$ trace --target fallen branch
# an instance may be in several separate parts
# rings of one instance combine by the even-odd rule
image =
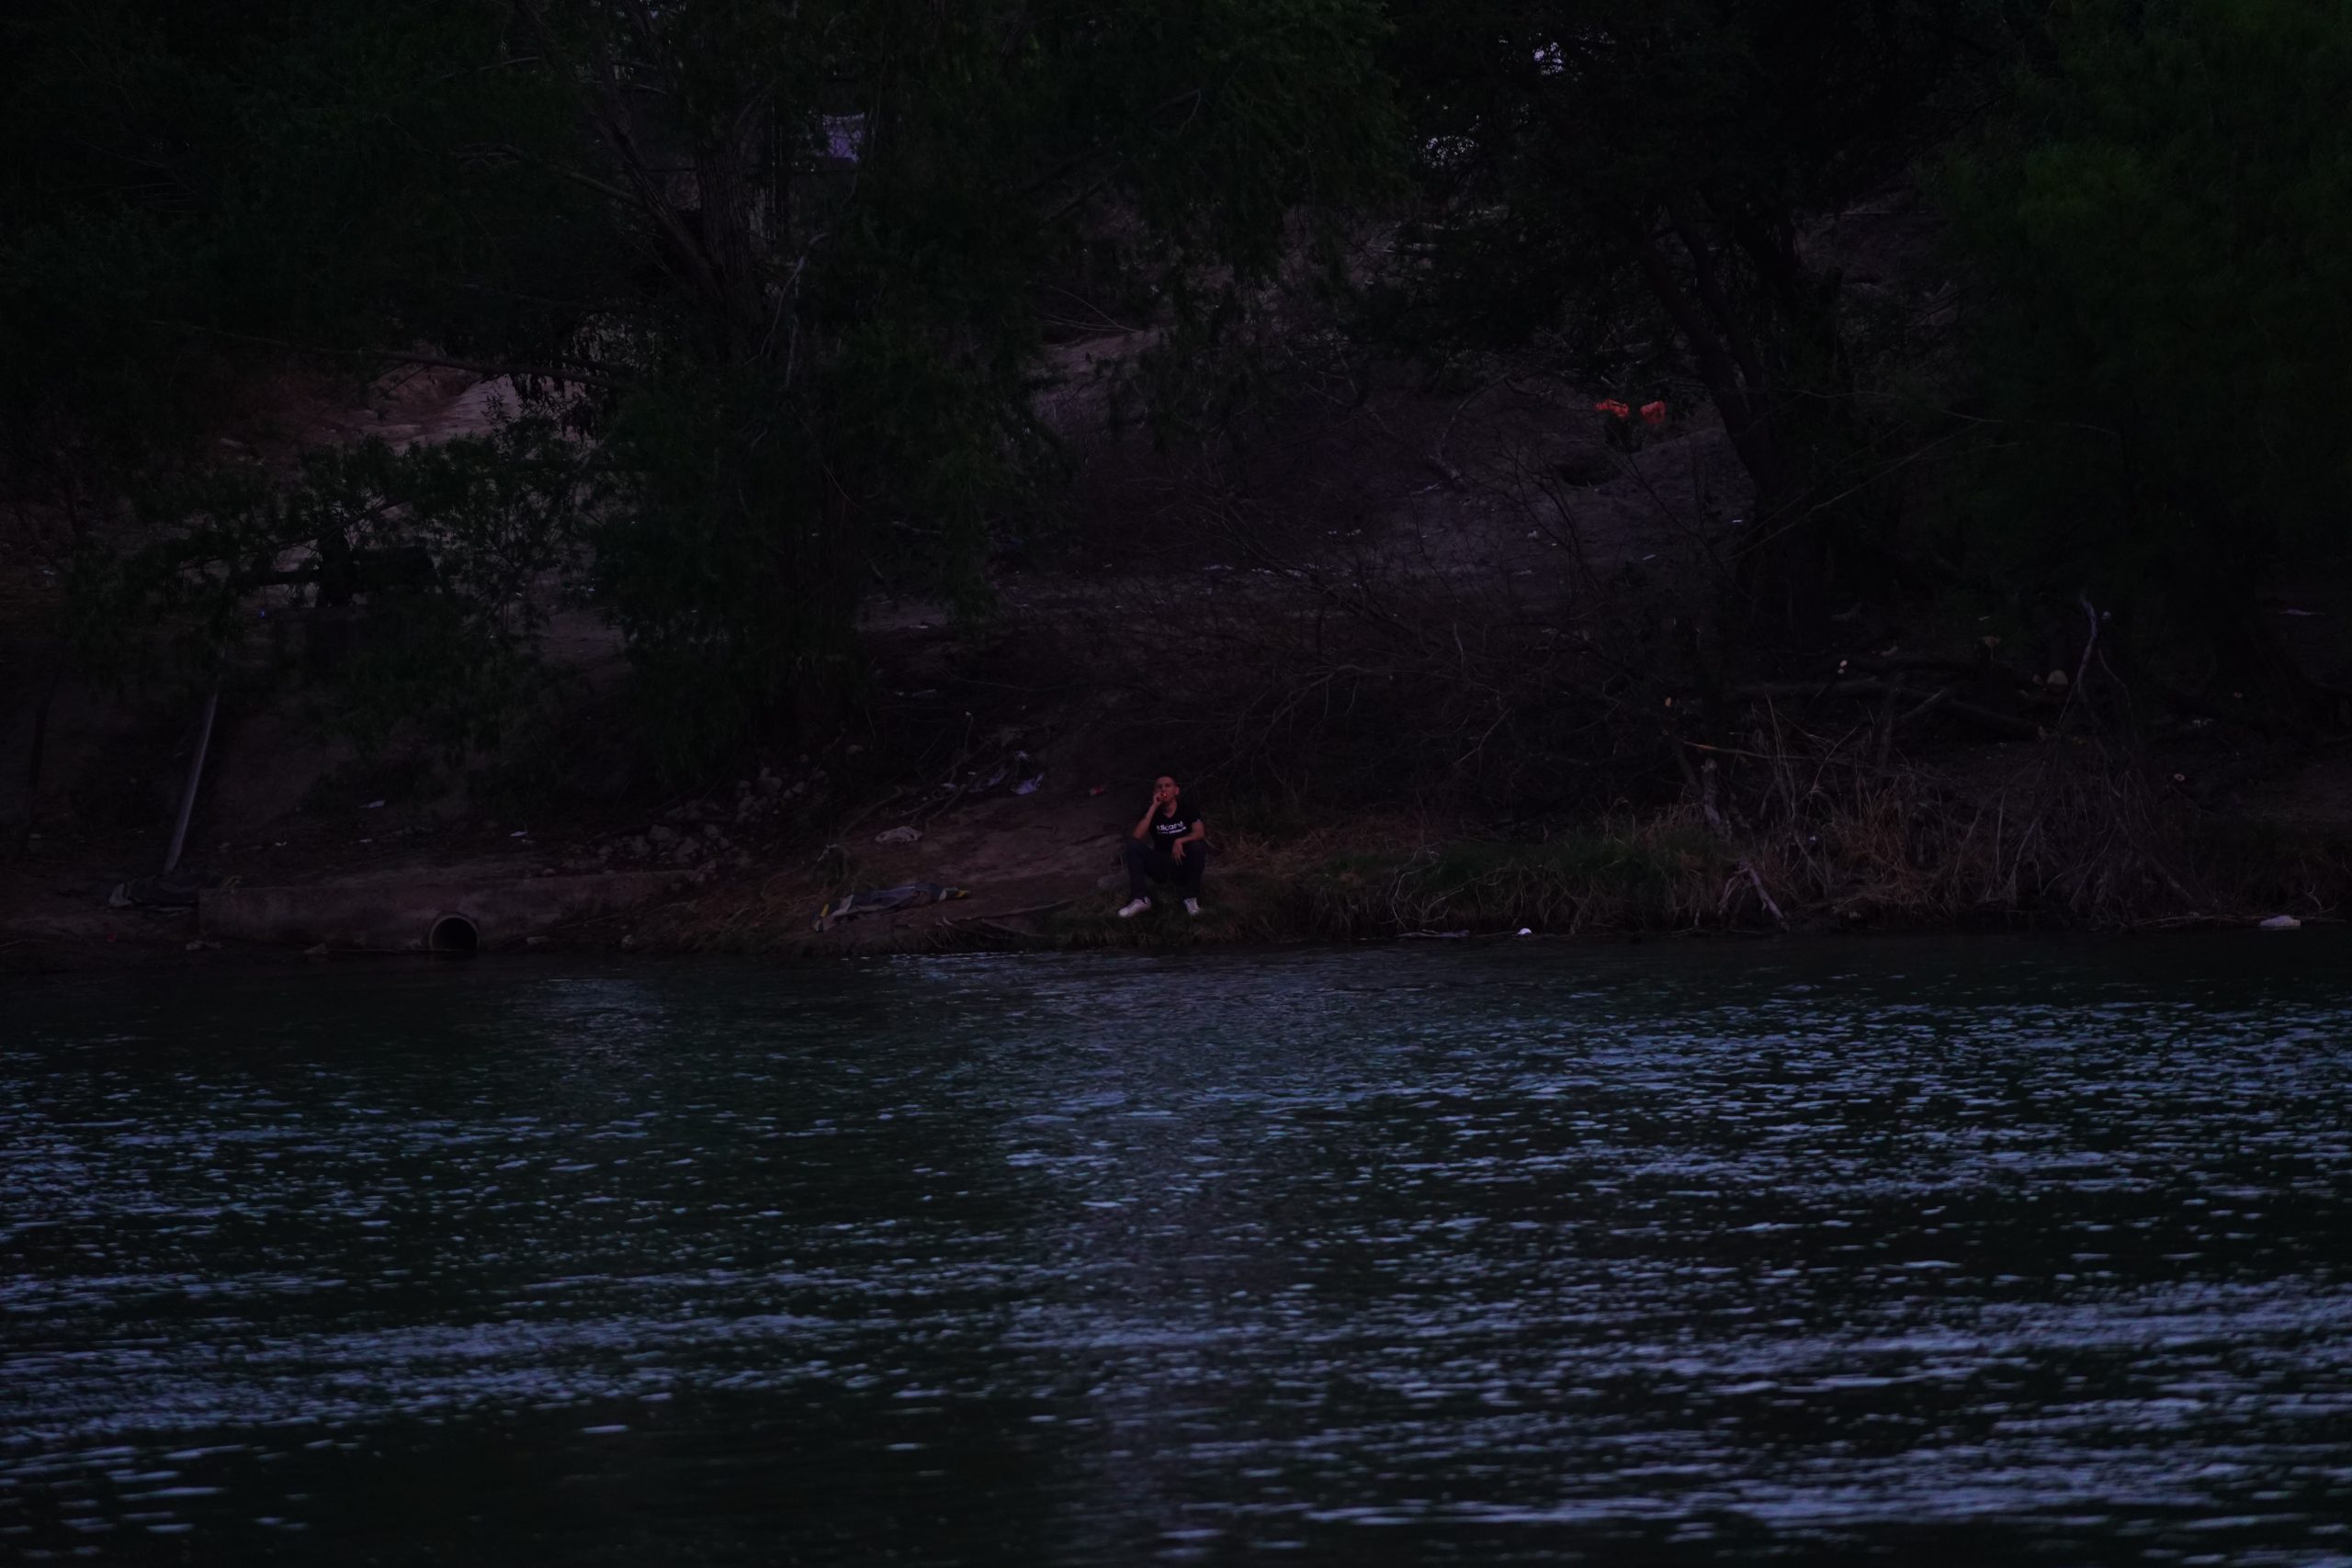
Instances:
[[[984,917],[959,917],[941,919],[938,926],[967,934],[989,932],[1014,941],[1025,942],[1039,940],[1039,933],[1023,931],[1002,924],[999,920]]]
[[[1754,698],[1804,698],[1815,701],[1833,696],[1855,697],[1876,696],[1920,697],[1929,695],[1903,683],[1867,679],[1863,680],[1834,680],[1826,685],[1809,682],[1762,682],[1734,688],[1734,695]],[[2020,739],[2042,739],[2043,728],[2031,720],[2001,713],[1977,705],[1947,700],[1939,705],[1949,714],[2000,733]],[[1925,704],[1917,712],[1926,712],[1929,705]]]
[[[1053,912],[1068,907],[1074,902],[1074,898],[1065,898],[1040,905],[1007,911],[1000,911],[988,915],[977,915],[969,918],[986,920],[990,919],[1000,920],[1032,917]]]
[[[1728,912],[1733,895],[1742,884],[1742,880],[1754,890],[1762,907],[1782,931],[1788,930],[1787,919],[1766,887],[1759,874],[1747,859],[1737,863],[1733,875],[1726,880],[1719,901],[1718,911],[1719,917]]]
[[[842,819],[836,830],[845,836],[856,829],[858,825],[867,820],[905,793],[903,786],[895,786],[880,796]]]

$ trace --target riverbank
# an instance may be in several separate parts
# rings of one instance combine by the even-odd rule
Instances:
[[[458,757],[412,728],[362,746],[322,629],[289,607],[257,617],[220,674],[204,764],[196,744],[214,692],[187,680],[120,689],[73,672],[63,577],[28,552],[0,565],[0,754],[31,763],[0,770],[0,969],[220,962],[251,944],[205,928],[206,896],[291,888],[342,924],[281,923],[272,957],[424,942],[440,888],[534,903],[556,882],[653,877],[658,894],[481,933],[491,947],[772,954],[1387,940],[1453,932],[1608,937],[1672,932],[1979,929],[2135,930],[2333,919],[2352,898],[2352,743],[2342,724],[2222,692],[2172,694],[2074,607],[1897,594],[1838,612],[1794,643],[1744,643],[1734,659],[1702,630],[1745,500],[1720,426],[1693,413],[1619,451],[1578,391],[1533,384],[1464,404],[1391,368],[1362,410],[1287,409],[1283,439],[1221,478],[1137,441],[1094,433],[1064,530],[997,564],[985,615],[877,592],[863,610],[856,701],[833,719],[687,769],[657,754],[620,631],[593,605],[550,591],[532,690],[490,740]],[[1118,920],[1117,850],[1159,768],[1182,769],[1217,849],[1204,915]],[[419,443],[479,430],[496,385],[458,379],[377,389],[364,421],[294,410],[285,453],[372,428]],[[2319,691],[2352,688],[2352,609],[2303,594],[2277,604],[2266,634]],[[929,885],[964,895],[818,927],[822,909],[849,895]],[[155,879],[193,775],[197,781],[175,886]]]
[[[388,835],[405,848],[364,864],[329,854],[207,878],[185,908],[126,903],[105,884],[135,845],[78,842],[72,863],[0,872],[0,973],[288,963],[423,946],[441,907],[510,910],[483,919],[482,945],[553,953],[718,953],[806,958],[903,952],[1140,949],[1532,935],[1603,940],[1663,935],[1912,931],[2155,931],[2335,921],[2352,883],[2352,829],[2327,809],[2342,781],[2333,767],[2311,766],[2227,812],[2198,811],[2187,799],[2129,799],[2109,769],[2053,774],[2047,747],[2018,747],[2002,778],[1985,755],[1968,758],[1980,795],[1960,810],[1959,773],[1911,771],[1859,797],[1823,791],[1781,822],[1708,821],[1704,804],[1682,804],[1507,836],[1456,820],[1361,810],[1334,826],[1243,803],[1216,820],[1218,860],[1198,919],[1166,899],[1139,919],[1118,919],[1125,797],[1077,782],[988,795],[893,829],[873,810],[838,812],[831,834],[702,798],[669,806],[652,824],[583,821],[503,830],[493,820]],[[219,919],[220,908],[267,907],[272,886],[314,908],[353,912],[349,935],[313,920],[274,942]],[[833,922],[819,916],[846,895],[913,885],[955,896]],[[557,894],[622,882],[640,894],[568,916]],[[772,775],[742,793],[744,803],[786,795],[792,788]],[[510,913],[537,902],[555,912],[528,924]],[[412,934],[385,912],[413,915]]]
[[[2218,830],[2183,851],[2197,887],[2113,918],[2087,919],[2064,904],[1993,897],[1980,880],[1996,871],[1989,846],[1983,862],[1921,865],[1816,855],[1803,863],[1713,839],[1678,812],[1656,819],[1522,843],[1457,838],[1340,848],[1312,842],[1248,846],[1223,858],[1200,917],[1189,917],[1169,897],[1134,920],[1114,915],[1125,889],[1089,886],[1043,906],[1007,909],[987,898],[934,905],[824,933],[806,929],[773,899],[680,908],[648,920],[638,945],[678,951],[809,954],[906,951],[1131,949],[1531,935],[1611,940],[1649,936],[1885,931],[2147,931],[2242,928],[2283,919],[2308,925],[2338,921],[2342,888],[2352,884],[2352,842],[2334,833]]]

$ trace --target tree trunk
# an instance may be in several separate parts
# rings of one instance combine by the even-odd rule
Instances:
[[[44,767],[46,735],[53,701],[62,681],[62,667],[54,670],[35,709],[28,750],[24,815],[16,847],[17,857],[21,859],[28,854],[38,811],[37,799]]]
[[[1810,486],[1783,438],[1770,399],[1771,389],[1761,354],[1736,318],[1704,243],[1686,223],[1674,225],[1692,264],[1698,299],[1685,287],[1651,231],[1637,231],[1637,253],[1644,276],[1693,355],[1702,380],[1724,418],[1727,435],[1756,488],[1755,502],[1737,547],[1738,590],[1755,617],[1794,630],[1815,626],[1827,613],[1829,558],[1824,530],[1806,503]]]

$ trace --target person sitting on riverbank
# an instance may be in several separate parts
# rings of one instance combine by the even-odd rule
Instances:
[[[1156,781],[1151,803],[1135,826],[1124,852],[1128,874],[1130,900],[1117,911],[1120,919],[1132,918],[1152,908],[1151,885],[1174,883],[1181,892],[1187,914],[1200,914],[1199,896],[1208,858],[1204,819],[1182,802],[1181,787],[1171,775],[1162,775]]]

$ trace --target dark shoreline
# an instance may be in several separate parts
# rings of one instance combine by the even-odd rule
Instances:
[[[1487,950],[1532,943],[1600,951],[1649,946],[1746,948],[1784,943],[1816,952],[1835,945],[1985,940],[2062,944],[2240,934],[2281,938],[2352,924],[2334,917],[2308,919],[2292,930],[2265,931],[2257,922],[2213,917],[2102,929],[2018,920],[1857,927],[1811,922],[1785,931],[1750,926],[1670,930],[1585,930],[1570,932],[1484,931],[1353,936],[1302,935],[1286,938],[1185,931],[1179,939],[1157,940],[1150,930],[1133,931],[1120,941],[938,939],[935,933],[905,931],[895,941],[816,940],[768,947],[554,941],[460,955],[351,948],[322,953],[253,942],[206,943],[194,949],[183,939],[106,942],[81,938],[18,938],[0,947],[0,979],[104,975],[209,974],[235,976],[374,965],[409,970],[451,964],[562,965],[586,960],[618,963],[708,961],[817,966],[864,959],[1029,954],[1168,955],[1351,951],[1369,947]]]

